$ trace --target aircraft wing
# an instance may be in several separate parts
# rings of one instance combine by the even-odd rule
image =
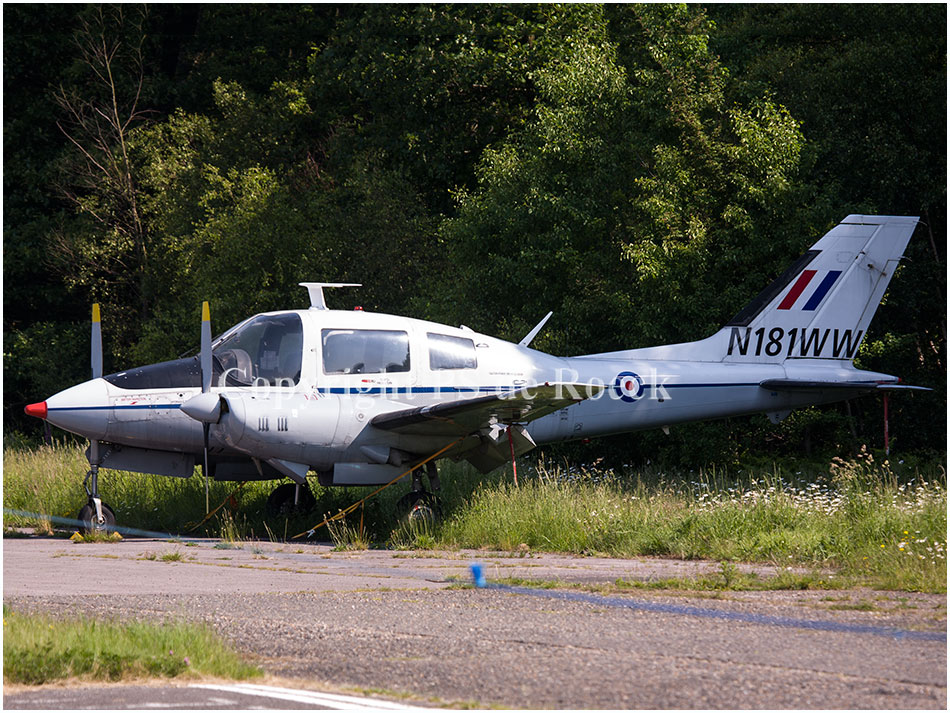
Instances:
[[[604,387],[567,383],[549,384],[524,388],[472,398],[401,410],[376,416],[370,423],[377,428],[410,435],[459,437],[469,435],[496,424],[529,422],[595,395]]]
[[[759,387],[772,391],[835,390],[851,390],[857,392],[884,391],[931,391],[931,388],[891,383],[836,381],[825,381],[786,379],[770,379],[760,382]]]

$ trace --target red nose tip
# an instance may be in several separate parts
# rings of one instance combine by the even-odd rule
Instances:
[[[47,419],[47,405],[45,401],[38,403],[32,404],[25,406],[25,414],[42,419]]]

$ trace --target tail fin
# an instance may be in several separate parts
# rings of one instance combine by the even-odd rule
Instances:
[[[773,363],[795,358],[851,360],[855,355],[918,221],[915,217],[850,215],[813,245],[811,249],[762,292],[716,335],[703,342],[710,347],[722,345],[717,361],[751,363]]]

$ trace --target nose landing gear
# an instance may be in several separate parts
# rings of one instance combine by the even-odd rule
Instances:
[[[77,518],[81,523],[81,529],[84,534],[113,531],[116,524],[116,516],[110,507],[101,501],[98,490],[98,442],[92,440],[89,453],[90,467],[83,484],[88,498],[87,504],[80,510]],[[88,484],[91,479],[91,488]]]

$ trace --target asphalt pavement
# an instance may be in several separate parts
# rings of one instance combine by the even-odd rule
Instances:
[[[550,708],[781,708],[804,709],[853,708],[946,709],[946,596],[861,590],[699,593],[643,590],[592,592],[571,585],[610,584],[618,579],[646,581],[719,572],[718,563],[651,559],[620,560],[530,553],[365,551],[337,552],[327,545],[258,543],[231,545],[212,539],[183,542],[130,539],[111,544],[78,544],[55,538],[4,539],[4,603],[14,610],[114,618],[186,619],[207,622],[268,672],[268,686],[301,691],[302,707],[316,707],[316,692],[348,696],[372,695],[401,705]],[[152,698],[135,698],[134,687],[106,687],[128,699],[105,701],[89,691],[57,686],[63,697],[58,705],[50,689],[4,688],[4,707],[23,708],[42,697],[43,708],[210,707],[186,696],[166,705],[154,695],[239,695],[172,684],[145,686]],[[489,581],[545,580],[554,589],[471,588],[471,563],[481,563]],[[234,703],[235,708],[297,706],[293,699]],[[759,575],[775,574],[776,568],[757,567]]]

